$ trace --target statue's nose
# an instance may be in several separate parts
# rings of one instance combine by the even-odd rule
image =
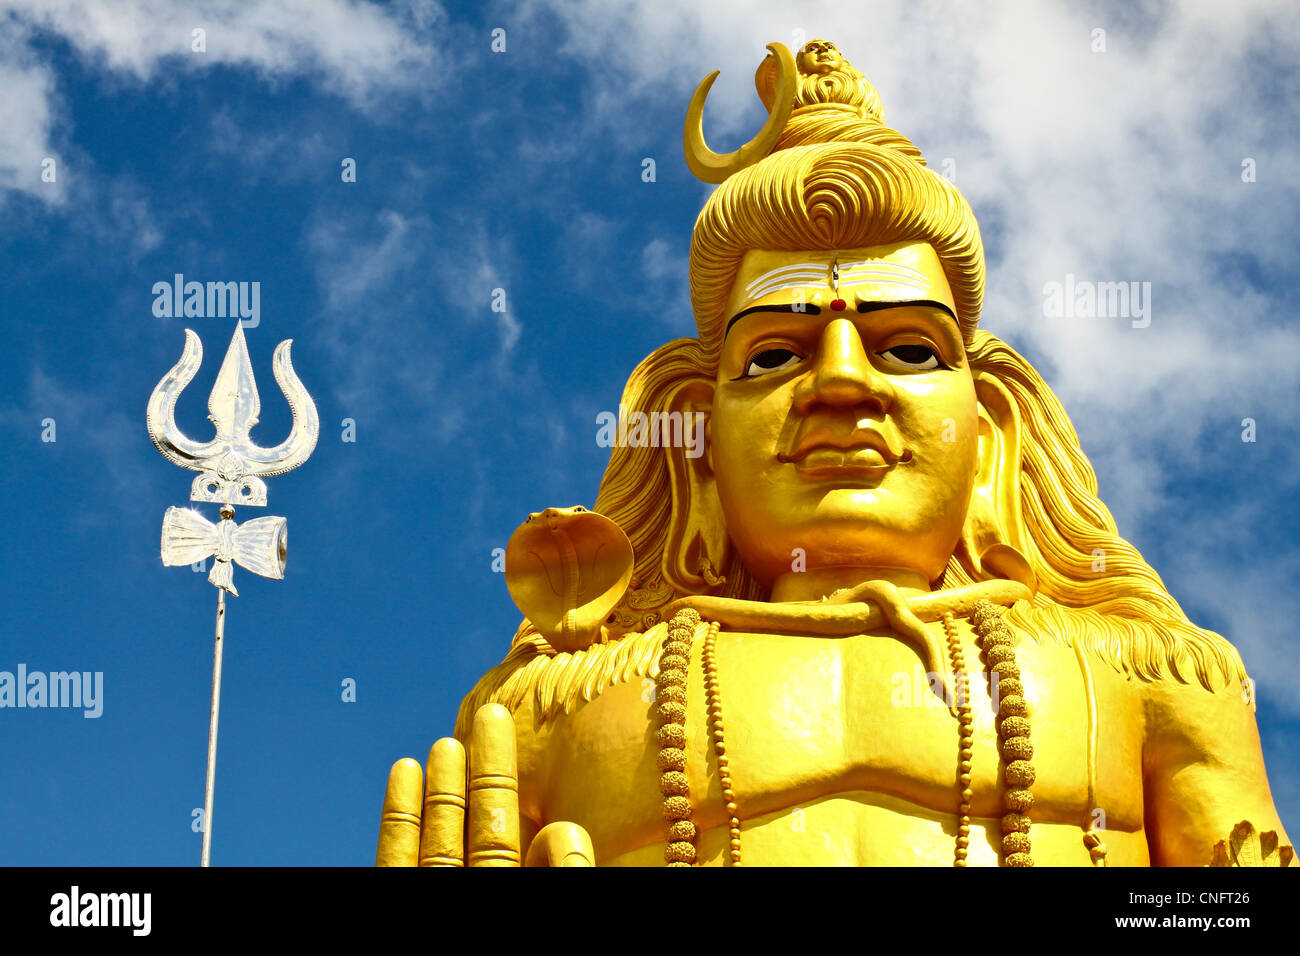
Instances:
[[[829,321],[822,334],[809,373],[796,388],[795,407],[802,412],[818,403],[841,406],[845,405],[874,404],[883,414],[892,403],[892,391],[887,378],[871,362],[855,324],[845,317]]]

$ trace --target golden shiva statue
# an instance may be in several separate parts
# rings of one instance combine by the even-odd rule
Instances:
[[[715,72],[697,90],[686,115],[686,161],[700,179],[719,184],[696,221],[690,251],[690,288],[699,337],[667,342],[633,370],[622,399],[632,434],[614,446],[593,510],[565,507],[531,515],[507,548],[507,586],[526,616],[506,656],[464,698],[453,738],[434,743],[426,767],[401,759],[388,779],[377,853],[379,865],[1082,865],[1286,865],[1294,855],[1270,796],[1245,666],[1229,642],[1192,624],[1098,499],[1095,476],[1059,400],[1025,359],[978,325],[986,273],[979,227],[965,199],[901,134],[885,126],[878,94],[829,42],[811,41],[796,56],[773,43],[755,78],[770,118],[753,142],[725,157],[706,148],[700,118]],[[685,447],[692,423],[703,422],[703,447]]]

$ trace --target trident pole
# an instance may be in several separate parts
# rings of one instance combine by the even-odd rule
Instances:
[[[205,788],[204,817],[201,856],[201,867],[209,867],[212,829],[219,714],[225,614],[225,589],[218,588],[213,661],[213,668]]]
[[[149,435],[164,458],[199,475],[191,485],[190,501],[219,503],[220,522],[214,524],[193,508],[169,507],[164,515],[159,552],[164,566],[178,567],[215,559],[207,580],[218,589],[214,644],[200,867],[210,866],[226,601],[226,592],[239,597],[232,578],[234,564],[265,578],[283,580],[287,548],[286,520],[279,516],[260,517],[237,526],[234,505],[267,506],[265,479],[295,469],[311,456],[319,435],[319,418],[314,402],[293,370],[290,354],[291,340],[281,341],[273,356],[275,377],[293,415],[289,438],[272,448],[259,447],[248,434],[259,418],[260,403],[241,323],[237,324],[208,401],[209,419],[215,428],[216,439],[205,443],[191,439],[176,427],[174,412],[178,398],[202,364],[202,347],[197,335],[188,328],[181,360],[162,378],[150,396],[146,416]]]

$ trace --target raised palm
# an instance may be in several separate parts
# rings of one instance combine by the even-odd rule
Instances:
[[[594,854],[588,833],[575,823],[555,822],[542,827],[530,840],[521,837],[515,728],[512,716],[499,704],[487,704],[475,713],[468,752],[455,738],[443,738],[432,744],[425,774],[416,760],[404,757],[392,766],[385,794],[376,857],[376,866],[519,866],[526,850],[526,866],[593,866]]]

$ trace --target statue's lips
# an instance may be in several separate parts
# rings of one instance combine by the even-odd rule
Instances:
[[[777,453],[777,459],[784,463],[793,463],[801,471],[817,470],[823,468],[861,468],[884,469],[911,458],[909,450],[895,451],[883,435],[872,429],[856,429],[848,434],[839,434],[823,427],[812,428],[801,440],[791,454]]]
[[[793,465],[803,477],[811,479],[879,479],[897,463],[889,460],[877,450],[869,447],[842,449],[822,446],[811,450]]]
[[[875,486],[898,462],[910,460],[911,453],[905,449],[896,453],[885,437],[873,429],[856,429],[848,434],[840,434],[823,427],[810,429],[791,454],[777,454],[778,461],[792,464],[802,478],[813,481],[862,482]]]
[[[794,464],[798,471],[822,471],[828,468],[870,468],[870,470],[882,470],[894,467],[894,462],[890,462],[876,450],[865,447],[861,449],[832,449],[832,447],[820,447],[810,451],[800,460]]]

